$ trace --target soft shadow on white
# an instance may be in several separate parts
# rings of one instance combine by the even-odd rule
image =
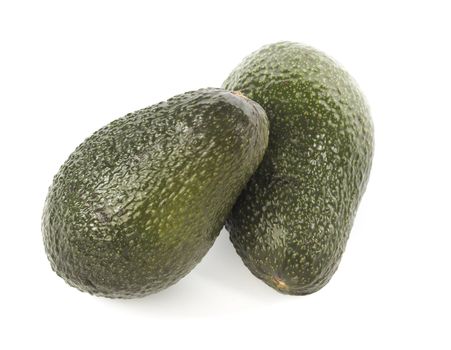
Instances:
[[[244,265],[231,244],[228,233],[224,228],[214,245],[201,262],[193,271],[175,285],[159,293],[144,298],[132,300],[112,300],[104,299],[106,303],[111,303],[118,307],[123,307],[135,309],[141,312],[160,317],[203,317],[229,315],[243,312],[286,301],[289,297],[276,292],[251,274]]]

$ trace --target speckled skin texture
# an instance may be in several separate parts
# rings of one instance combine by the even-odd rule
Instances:
[[[175,283],[193,269],[211,247],[240,192],[261,161],[268,142],[268,123],[265,112],[258,104],[242,96],[219,89],[204,89],[176,96],[165,102],[134,112],[112,122],[89,137],[73,152],[55,177],[45,204],[42,225],[45,248],[53,270],[71,285],[83,291],[105,297],[128,298],[142,296],[159,291]]]
[[[361,93],[352,78],[330,58],[312,48],[295,43],[282,42],[263,47],[246,58],[231,74],[222,86],[228,90],[238,90],[261,105],[267,113],[270,123],[270,137],[268,149],[262,163],[239,198],[226,224],[235,248],[251,272],[270,286],[283,293],[297,295],[309,294],[322,288],[329,280],[337,268],[346,244],[360,199],[364,193],[370,170],[373,151],[373,128],[368,108]]]

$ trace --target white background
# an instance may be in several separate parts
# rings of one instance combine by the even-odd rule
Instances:
[[[365,1],[257,2],[235,1],[50,1],[0,1],[0,144],[1,159],[0,348],[5,349],[163,349],[167,348],[208,349],[451,349],[450,219],[451,87],[450,9],[445,1]],[[284,296],[269,288],[249,273],[233,250],[225,230],[199,266],[171,289],[141,300],[121,301],[93,297],[69,287],[51,271],[43,249],[40,222],[44,199],[54,174],[72,151],[86,137],[115,118],[189,90],[219,85],[241,59],[262,45],[282,40],[298,41],[315,47],[334,57],[355,77],[370,103],[376,131],[376,151],[369,186],[361,204],[341,266],[330,283],[318,293],[305,297]]]

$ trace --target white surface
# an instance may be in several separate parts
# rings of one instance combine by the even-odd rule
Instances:
[[[450,349],[450,326],[450,180],[451,125],[450,104],[451,63],[449,1],[306,2],[294,1],[249,2],[228,0],[220,2],[172,1],[83,1],[1,1],[0,6],[0,78],[1,226],[0,349],[137,349],[142,348],[245,349]],[[358,81],[370,104],[376,130],[376,152],[369,186],[360,208],[342,264],[331,282],[322,291],[307,297],[291,297],[278,294],[250,275],[234,252],[225,231],[199,266],[176,286],[140,301],[116,301],[93,297],[69,287],[52,272],[44,254],[40,229],[40,218],[47,189],[60,165],[83,139],[112,119],[185,91],[219,85],[242,58],[264,44],[282,40],[299,41],[313,46],[335,57]]]

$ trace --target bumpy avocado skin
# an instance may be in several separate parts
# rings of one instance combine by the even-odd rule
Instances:
[[[265,112],[258,104],[237,94],[218,89],[203,89],[176,96],[165,102],[134,112],[114,121],[96,132],[78,147],[59,170],[48,193],[43,214],[42,226],[45,248],[53,270],[72,286],[95,295],[114,298],[127,298],[138,297],[157,292],[173,284],[190,272],[211,247],[240,192],[261,161],[268,142],[268,123]]]
[[[262,48],[249,56],[232,72],[222,86],[227,89],[240,91],[260,104],[266,111],[270,124],[270,137],[267,151],[261,164],[236,203],[226,223],[232,241],[238,253],[252,273],[280,292],[293,295],[305,295],[317,291],[327,283],[337,269],[348,238],[359,202],[365,190],[371,166],[373,153],[373,127],[368,108],[362,95],[352,78],[330,58],[310,47],[290,42],[280,42]]]

